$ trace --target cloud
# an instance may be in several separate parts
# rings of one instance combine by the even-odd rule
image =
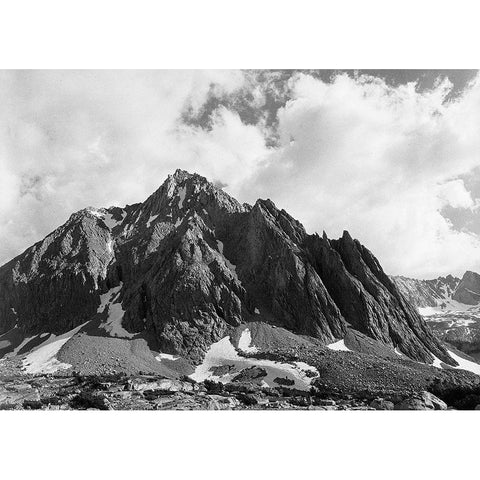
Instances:
[[[476,201],[458,178],[480,164],[480,137],[475,133],[480,119],[480,85],[478,81],[456,102],[444,103],[452,85],[445,81],[431,90],[419,93],[413,83],[396,87],[387,86],[382,80],[365,76],[355,79],[342,74],[330,84],[303,74],[290,79],[292,92],[291,100],[278,112],[281,147],[269,156],[263,168],[255,173],[242,193],[246,196],[269,196],[303,222],[310,231],[325,229],[330,236],[339,236],[343,229],[347,229],[375,253],[388,273],[426,277],[449,273],[461,274],[465,269],[480,268],[480,242],[476,235],[454,229],[451,224],[440,212],[444,206],[472,208]]]
[[[228,71],[2,71],[0,75],[0,170],[0,262],[6,261],[43,237],[67,219],[71,213],[89,205],[99,206],[120,205],[142,201],[181,163],[191,171],[197,168],[195,153],[189,148],[190,163],[181,157],[187,148],[179,143],[182,139],[177,130],[180,113],[187,102],[195,108],[202,104],[213,85],[217,91],[228,93],[241,87],[244,80],[242,72]]]
[[[339,236],[345,228],[375,253],[388,273],[427,277],[480,268],[480,244],[478,236],[453,224],[441,214],[447,208],[476,212],[480,193],[471,187],[480,163],[480,82],[478,78],[462,95],[450,100],[451,85],[446,79],[429,90],[418,89],[415,83],[392,86],[377,77],[339,75],[329,82],[308,74],[257,74],[231,71],[32,71],[24,72],[0,72],[0,169],[0,261],[8,260],[64,222],[72,212],[88,206],[122,205],[144,200],[176,167],[195,171],[222,185],[242,202],[268,197],[302,221],[309,232],[326,230],[330,237]],[[180,121],[187,108],[192,118],[209,115],[206,124]],[[226,101],[214,103],[216,97]]]
[[[438,192],[438,196],[444,207],[445,206],[449,206],[453,208],[472,209],[476,208],[476,203],[473,199],[471,193],[465,187],[464,181],[460,178],[455,180],[449,181],[443,184],[439,185]]]

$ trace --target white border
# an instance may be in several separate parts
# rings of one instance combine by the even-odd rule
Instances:
[[[62,0],[18,0],[1,4],[0,63],[2,68],[349,68],[477,68],[478,16],[475,11],[475,2],[466,0],[447,1],[389,0],[336,1],[306,0],[244,0],[240,2],[221,0],[177,0],[170,2],[158,0],[84,0],[80,3]]]
[[[275,1],[245,0],[238,2],[213,0],[164,2],[158,1],[114,1],[19,0],[1,3],[0,68],[397,68],[478,68],[478,13],[471,8],[476,2],[416,1]],[[418,478],[453,479],[474,478],[480,415],[474,412],[175,412],[0,412],[0,451],[2,455],[2,478],[72,478],[198,478],[247,479],[318,478],[393,479]]]

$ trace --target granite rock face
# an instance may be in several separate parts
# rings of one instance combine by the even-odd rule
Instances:
[[[177,170],[145,202],[120,208],[96,209],[88,208],[77,213],[43,240],[0,268],[0,334],[16,328],[25,336],[44,332],[63,333],[88,321],[104,321],[106,299],[114,298],[121,328],[117,328],[115,336],[143,336],[159,351],[180,355],[196,363],[200,362],[209,346],[243,323],[258,321],[282,327],[297,334],[312,336],[325,345],[343,337],[350,327],[399,351],[414,360],[432,363],[433,354],[446,363],[455,364],[440,341],[431,334],[424,321],[382,269],[372,253],[346,232],[339,240],[308,234],[300,223],[269,200],[259,200],[252,206],[240,203],[199,175]]]
[[[436,336],[445,342],[470,355],[479,358],[480,346],[480,295],[476,295],[480,288],[480,275],[474,272],[467,271],[461,279],[449,275],[432,280],[420,280],[403,277],[392,277],[392,279],[404,296],[409,300],[411,304],[417,307]]]
[[[451,299],[461,279],[448,274],[446,277],[439,277],[435,279],[427,280],[423,280],[399,276],[390,277],[400,291],[412,305],[422,308],[427,307],[439,307],[446,306],[446,302]]]
[[[463,276],[452,298],[457,301],[465,304],[472,305],[476,305],[480,303],[480,275],[477,273],[471,271],[467,271]]]

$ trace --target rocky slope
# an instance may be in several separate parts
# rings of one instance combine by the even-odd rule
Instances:
[[[470,271],[465,272],[465,273],[452,296],[452,299],[461,303],[469,305],[478,305],[480,302],[480,274]]]
[[[385,349],[428,364],[439,362],[455,366],[456,362],[394,282],[384,272],[371,252],[346,232],[337,240],[307,233],[300,223],[269,200],[259,200],[252,206],[240,203],[199,175],[177,170],[143,203],[105,209],[88,208],[76,213],[63,225],[0,269],[0,348],[0,352],[11,356],[40,351],[24,365],[33,372],[38,364],[46,363],[54,369],[72,365],[81,370],[92,356],[104,349],[103,357],[111,370],[143,370],[158,361],[168,375],[181,375],[201,364],[212,345],[231,335],[242,325],[253,322],[280,327],[294,334],[312,339],[313,346],[335,344],[353,330],[359,333],[358,344],[369,338]],[[182,359],[181,366],[171,358]]]

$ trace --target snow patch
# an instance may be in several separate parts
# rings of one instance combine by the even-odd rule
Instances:
[[[77,327],[66,333],[59,336],[52,335],[52,337],[28,354],[22,362],[24,371],[31,374],[48,373],[53,373],[62,369],[67,369],[72,366],[69,364],[60,362],[56,357],[61,348],[88,322],[86,322],[78,327]]]
[[[168,185],[167,193],[166,194],[168,198],[171,198],[174,192],[176,184],[175,181],[171,181]]]
[[[115,220],[112,215],[113,214],[107,213],[106,213],[103,219],[106,226],[111,230],[115,227],[123,222],[124,218],[123,214],[122,216],[122,219],[119,221]]]
[[[447,351],[451,358],[458,362],[458,366],[453,368],[466,370],[474,373],[478,375],[480,375],[480,364],[465,359],[457,355],[451,351],[447,350]]]
[[[104,218],[104,214],[99,210],[94,208],[89,208],[87,211],[92,215],[102,219]]]
[[[181,209],[183,208],[183,203],[185,199],[186,193],[186,186],[182,187],[181,187],[178,192],[179,197],[178,208]]]
[[[151,223],[152,222],[160,215],[156,214],[158,215],[151,215],[148,220],[146,224],[147,228],[149,228]]]
[[[231,342],[228,335],[217,342],[211,345],[205,356],[203,363],[196,367],[195,372],[189,376],[194,380],[199,382],[210,379],[223,383],[227,383],[233,379],[241,370],[255,366],[263,368],[267,371],[267,376],[262,379],[264,385],[272,387],[279,386],[273,380],[278,377],[293,380],[294,384],[290,387],[302,390],[309,390],[311,382],[315,377],[305,372],[314,372],[316,377],[319,375],[317,370],[311,366],[302,362],[284,363],[267,360],[241,357]],[[230,373],[223,375],[214,375],[211,369],[217,366],[227,366],[231,366]]]
[[[340,340],[331,344],[327,345],[327,349],[328,348],[335,351],[348,351],[350,352],[351,350],[347,348],[344,342],[344,339],[343,339],[341,340]]]
[[[438,308],[436,307],[418,307],[418,312],[419,310],[420,315],[425,316],[429,316],[434,315],[438,313]]]
[[[444,313],[456,313],[465,312],[469,313],[478,312],[479,307],[466,304],[456,301],[450,298],[442,300],[440,304],[434,307],[419,307],[418,309],[419,313],[423,316],[429,316],[436,315]]]
[[[136,224],[142,215],[142,211],[143,212],[141,209],[133,223]]]
[[[161,361],[165,359],[168,360],[174,361],[179,359],[180,357],[175,356],[170,354],[162,353],[161,353],[155,357],[156,360]]]
[[[441,369],[443,368],[442,365],[442,361],[432,353],[430,352],[432,355],[434,359],[432,364],[430,364],[434,367]],[[480,365],[479,366],[480,368]]]
[[[120,282],[119,286],[112,288],[106,293],[101,295],[100,298],[101,303],[97,310],[97,313],[103,313],[107,308],[107,319],[99,325],[111,336],[114,337],[132,338],[136,335],[131,333],[122,327],[122,320],[125,313],[119,300],[120,292],[123,286],[123,282]]]
[[[256,353],[258,352],[258,348],[254,346],[252,346],[252,338],[250,330],[247,328],[242,331],[238,344],[238,348],[242,351],[246,353]]]

